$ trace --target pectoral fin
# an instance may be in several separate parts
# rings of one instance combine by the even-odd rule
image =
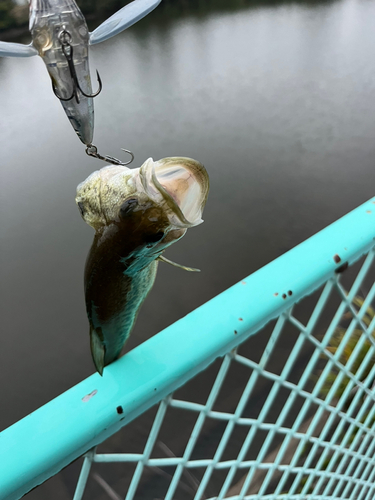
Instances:
[[[182,269],[186,271],[193,272],[200,272],[200,269],[188,267],[181,265],[178,264],[168,259],[163,256],[160,256],[156,259],[171,265]]]
[[[99,374],[102,376],[103,373],[106,350],[105,346],[103,342],[103,336],[100,328],[95,329],[93,326],[90,326],[90,344],[92,356],[95,366]]]

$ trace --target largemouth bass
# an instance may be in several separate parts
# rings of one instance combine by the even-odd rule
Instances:
[[[105,366],[117,359],[132,329],[141,306],[154,283],[159,259],[168,262],[162,255],[166,248],[183,237],[187,229],[203,222],[201,217],[208,194],[209,180],[206,170],[199,162],[189,158],[171,157],[154,162],[150,157],[140,168],[135,169],[119,166],[109,166],[93,173],[77,187],[76,201],[83,219],[97,231],[85,265],[85,300],[90,329],[90,342],[93,361],[98,372],[102,375]]]

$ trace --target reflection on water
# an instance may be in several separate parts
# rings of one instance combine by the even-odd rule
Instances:
[[[186,265],[203,269],[198,276],[161,264],[155,287],[143,307],[128,347],[134,346],[374,195],[375,112],[375,37],[373,29],[375,3],[346,0],[329,3],[317,2],[256,4],[238,0],[234,11],[223,2],[197,2],[167,19],[162,17],[175,8],[170,3],[121,35],[92,48],[92,68],[98,68],[103,80],[103,92],[95,101],[96,122],[95,142],[102,153],[117,156],[122,146],[136,152],[135,168],[150,156],[156,159],[173,155],[191,156],[203,162],[211,176],[211,191],[204,216],[206,222],[193,230],[165,256]],[[0,353],[2,410],[0,417],[0,429],[8,425],[93,372],[84,307],[82,280],[84,261],[94,234],[81,219],[74,202],[75,186],[103,164],[86,156],[51,88],[46,69],[39,58],[22,59],[0,59],[1,214],[0,259],[2,342]]]
[[[164,0],[157,12],[160,17],[168,17],[168,19],[172,19],[176,17],[191,15],[206,15],[211,16],[215,13],[222,13],[246,11],[253,9],[262,8],[262,9],[278,7],[284,5],[298,5],[302,7],[306,6],[308,8],[321,5],[328,5],[339,0],[230,0],[191,0],[188,2],[182,0],[178,1],[172,0]]]

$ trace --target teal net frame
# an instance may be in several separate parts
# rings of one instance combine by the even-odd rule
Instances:
[[[93,465],[108,463],[134,464],[135,468],[126,488],[126,494],[119,495],[102,479],[102,486],[112,498],[147,498],[137,494],[145,469],[171,470],[164,500],[181,499],[184,476],[190,480],[188,499],[200,499],[369,500],[375,499],[375,364],[374,264],[375,248],[375,202],[374,198],[181,319],[106,368],[103,377],[94,374],[36,411],[0,433],[0,500],[17,499],[58,472],[78,457],[85,455],[73,500],[85,499],[85,490]],[[99,453],[95,447],[158,403],[160,403],[145,446],[140,453]],[[155,456],[155,445],[167,413],[174,410],[190,412],[196,419],[180,455]],[[174,392],[209,366],[219,357],[223,359],[204,404],[175,397]],[[242,392],[234,408],[224,411],[216,405],[234,365],[248,370]],[[219,422],[224,426],[215,450],[207,457],[196,457],[195,449],[207,420]],[[241,352],[242,345],[272,320],[274,321],[260,358],[255,360]],[[247,405],[259,380],[267,381],[268,389],[257,414],[247,413]],[[303,323],[294,311],[300,301],[314,292],[318,294],[310,315]],[[277,368],[274,360],[278,355],[281,337],[288,329],[293,328],[295,333],[285,358]],[[338,299],[323,333],[315,330],[333,293]],[[361,262],[349,288],[343,286],[342,277],[356,260]],[[234,455],[228,459],[227,450],[235,433],[240,427],[243,438]],[[209,494],[210,484],[219,472],[221,477],[213,494]],[[303,370],[296,375],[295,368],[302,356],[305,360]],[[280,407],[271,419],[270,410],[278,402]]]

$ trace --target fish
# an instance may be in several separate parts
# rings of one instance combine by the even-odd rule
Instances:
[[[75,0],[30,0],[29,30],[31,34],[32,42],[28,45],[0,41],[0,56],[13,57],[30,57],[39,55],[45,64],[52,82],[53,91],[59,99],[70,122],[81,142],[87,146],[92,146],[94,130],[94,112],[93,97],[99,94],[102,87],[100,76],[97,71],[99,90],[93,93],[89,66],[89,46],[107,40],[136,23],[159,5],[162,0],[135,0],[121,9],[105,21],[90,34],[86,21]]]
[[[194,159],[182,157],[169,157],[156,161],[149,157],[140,168],[131,169],[121,166],[107,166],[93,173],[77,187],[76,203],[84,221],[95,229],[95,236],[85,264],[84,281],[86,311],[88,316],[91,353],[96,370],[102,376],[104,367],[117,359],[134,325],[140,308],[154,283],[159,261],[175,264],[162,256],[165,250],[183,237],[188,229],[202,223],[202,215],[209,191],[209,176],[203,165]],[[176,265],[191,272],[197,269]]]

